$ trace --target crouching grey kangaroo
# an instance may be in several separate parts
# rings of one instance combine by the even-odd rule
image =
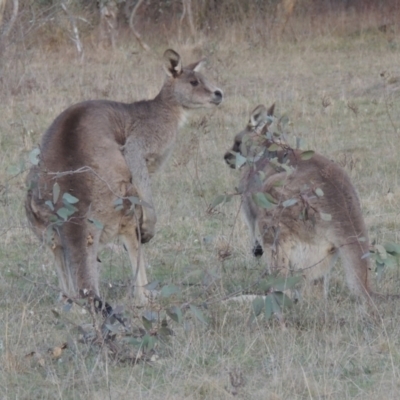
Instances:
[[[349,288],[357,297],[368,298],[372,295],[369,284],[369,261],[366,256],[369,252],[368,234],[363,218],[357,193],[346,172],[338,165],[320,154],[314,153],[311,157],[282,143],[277,143],[267,129],[274,111],[274,105],[268,110],[260,104],[251,114],[249,122],[245,129],[236,135],[232,149],[225,154],[225,161],[235,169],[237,153],[246,156],[247,160],[243,167],[239,190],[242,195],[242,213],[247,223],[254,241],[253,254],[260,255],[265,251],[270,269],[286,274],[295,271],[300,272],[309,280],[325,277],[340,256],[342,260]],[[329,285],[325,283],[325,296]]]
[[[87,293],[99,297],[99,279],[98,252],[101,247],[120,235],[128,251],[131,264],[136,273],[135,302],[143,306],[148,300],[144,286],[148,283],[140,243],[148,242],[153,236],[156,220],[150,184],[150,175],[160,169],[172,152],[179,127],[185,121],[187,110],[219,105],[224,97],[222,91],[210,83],[199,71],[203,60],[183,67],[180,55],[170,49],[164,53],[164,67],[166,78],[162,89],[154,99],[127,104],[118,102],[101,100],[87,101],[71,106],[59,115],[44,134],[40,146],[39,164],[32,167],[27,177],[28,191],[25,204],[27,217],[35,234],[50,247],[54,255],[61,289],[67,296],[74,297]]]

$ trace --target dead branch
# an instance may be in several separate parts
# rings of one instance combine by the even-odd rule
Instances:
[[[117,3],[115,1],[111,1],[105,3],[101,5],[100,10],[100,26],[99,43],[104,46],[105,42],[109,41],[113,49],[115,49],[115,39],[117,35],[118,25],[117,17],[118,9]]]
[[[281,0],[279,4],[278,2],[277,8],[278,18],[280,22],[280,35],[281,37],[284,33],[285,29],[292,15],[297,2],[297,0]]]
[[[145,51],[149,51],[150,47],[142,40],[141,36],[137,30],[135,28],[133,21],[136,14],[139,8],[143,2],[145,0],[138,0],[136,4],[133,9],[129,19],[129,25],[135,37],[140,45]]]
[[[19,7],[19,0],[13,0],[13,9],[12,14],[8,23],[4,29],[1,35],[1,39],[3,40],[8,37],[8,36],[12,29],[16,21],[18,13]],[[0,27],[1,27],[3,20],[4,12],[5,8],[6,0],[0,0]]]
[[[3,19],[4,13],[5,8],[6,0],[0,0],[0,27],[1,27]]]
[[[196,30],[194,25],[191,4],[191,0],[182,0],[182,4],[183,8],[182,10],[182,14],[179,21],[179,40],[183,39],[181,37],[182,25],[186,15],[187,15],[187,18],[191,34],[191,35],[194,39],[196,35]]]
[[[56,179],[67,175],[73,175],[73,174],[90,172],[92,173],[100,180],[105,183],[110,191],[118,198],[126,199],[124,198],[126,197],[122,197],[113,190],[110,185],[109,182],[104,179],[94,171],[94,169],[88,166],[84,166],[76,170],[67,171],[59,172],[48,172],[49,175],[53,175],[55,177],[52,179]]]
[[[63,3],[62,1],[61,6],[67,15],[69,19],[72,26],[73,36],[74,37],[71,37],[72,41],[74,42],[78,52],[79,57],[80,55],[80,60],[83,61],[84,55],[83,47],[82,43],[80,39],[79,32],[76,22],[76,19],[71,13],[66,6],[64,2]]]

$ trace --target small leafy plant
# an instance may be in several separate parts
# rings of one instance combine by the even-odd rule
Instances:
[[[282,320],[284,308],[293,307],[293,302],[284,292],[291,289],[301,280],[301,276],[294,276],[292,277],[271,277],[268,279],[261,280],[258,284],[258,288],[264,292],[265,296],[257,296],[252,302],[252,311],[249,319],[248,324],[252,324],[257,317],[263,313],[265,320],[269,320],[273,315],[277,316],[279,320]]]

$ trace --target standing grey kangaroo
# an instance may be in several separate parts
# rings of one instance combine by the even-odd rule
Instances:
[[[281,144],[272,145],[275,141],[267,129],[274,111],[274,105],[268,110],[260,104],[251,114],[249,122],[245,129],[236,136],[232,149],[225,154],[225,161],[234,169],[236,164],[236,153],[246,155],[248,162],[244,165],[239,188],[242,198],[242,213],[252,235],[254,245],[253,254],[260,255],[265,251],[270,269],[287,275],[294,271],[299,272],[310,281],[324,276],[326,297],[328,288],[328,274],[339,256],[341,258],[349,288],[359,298],[368,298],[372,293],[369,284],[369,262],[366,256],[369,252],[369,240],[356,191],[346,172],[338,165],[320,154],[314,153],[311,158],[302,155],[302,151],[292,149],[288,146]],[[266,198],[272,201],[262,204],[258,200],[260,194],[269,194]]]
[[[99,297],[99,276],[98,253],[101,247],[119,236],[127,249],[133,269],[136,273],[135,292],[135,301],[139,306],[148,303],[148,293],[144,286],[148,283],[140,243],[148,242],[154,235],[156,220],[149,175],[160,169],[169,157],[174,147],[178,130],[185,120],[188,110],[219,105],[224,97],[222,91],[209,82],[199,71],[204,60],[183,67],[180,55],[170,49],[164,53],[164,67],[166,78],[162,89],[154,99],[127,104],[103,100],[86,101],[69,107],[56,118],[43,136],[40,148],[39,164],[32,167],[27,177],[28,191],[25,206],[28,219],[35,234],[50,247],[54,255],[61,289],[66,296],[74,297],[89,294]]]

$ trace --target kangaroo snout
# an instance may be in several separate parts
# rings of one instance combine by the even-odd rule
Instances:
[[[217,105],[218,105],[222,102],[223,98],[223,94],[222,90],[218,89],[214,91],[213,95],[213,99],[210,101],[213,103]]]
[[[225,162],[227,163],[230,168],[234,169],[236,168],[235,164],[236,158],[234,154],[230,151],[229,151],[225,153],[224,158]]]
[[[242,139],[243,133],[241,132],[235,137],[234,144],[231,149],[226,152],[224,156],[224,159],[230,168],[235,169],[236,169],[236,155],[237,153],[241,154],[241,149]]]

